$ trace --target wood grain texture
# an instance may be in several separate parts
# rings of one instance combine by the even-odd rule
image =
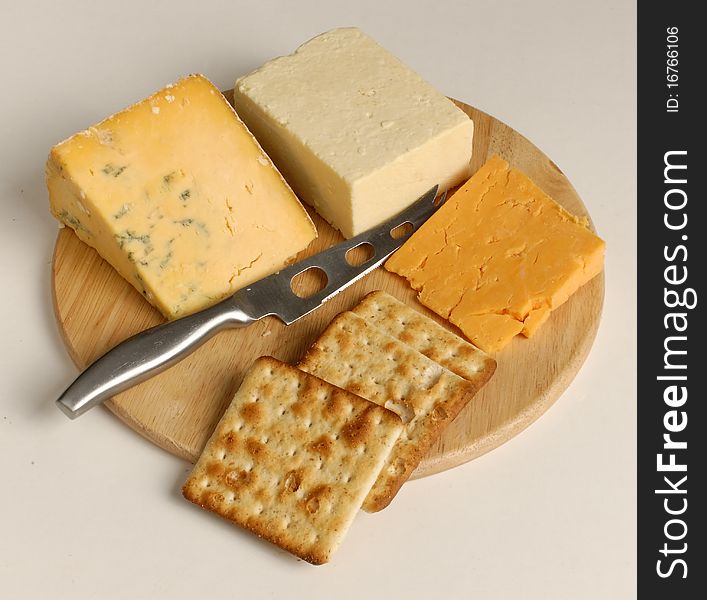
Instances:
[[[224,331],[175,367],[113,398],[105,405],[127,425],[169,452],[194,462],[234,394],[248,366],[260,355],[271,355],[286,362],[295,362],[337,313],[351,308],[369,291],[382,289],[459,333],[416,301],[414,292],[403,279],[381,268],[340,294],[317,311],[289,327],[270,317],[245,329]],[[586,358],[598,328],[604,293],[603,273],[589,282],[552,315],[531,340],[519,336],[497,356],[498,366],[495,376],[445,431],[415,472],[414,477],[426,476],[467,462],[511,439],[545,412],[567,387]],[[124,339],[164,319],[89,246],[81,243],[68,227],[58,233],[53,260],[53,289],[55,313],[65,344],[75,364],[81,369]],[[528,140],[498,120],[468,105],[457,103],[476,122],[472,163],[474,171],[493,154],[498,154],[532,178],[537,185],[575,215],[588,215],[584,204],[560,169]],[[320,235],[298,260],[340,241],[340,235],[310,210]]]

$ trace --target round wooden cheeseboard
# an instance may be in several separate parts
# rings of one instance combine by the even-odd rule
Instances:
[[[289,328],[270,316],[248,328],[224,331],[177,366],[109,400],[105,405],[127,425],[167,451],[194,462],[252,362],[261,355],[268,355],[295,363],[336,314],[355,305],[369,291],[381,289],[458,332],[418,303],[414,293],[405,280],[380,268]],[[496,356],[498,364],[494,377],[448,427],[416,470],[414,477],[422,477],[462,464],[506,442],[538,418],[565,390],[587,356],[598,327],[604,295],[604,275],[598,275],[556,310],[531,340],[519,336]],[[94,250],[80,241],[69,228],[61,229],[57,238],[52,266],[55,315],[72,361],[81,369],[127,337],[164,321],[163,317]],[[536,184],[573,214],[588,216],[586,208],[565,175],[537,147],[508,126],[471,106],[456,102],[475,122],[472,164],[474,172],[491,156],[496,153],[527,174]],[[320,236],[297,259],[323,250],[343,238],[335,230],[310,210]]]

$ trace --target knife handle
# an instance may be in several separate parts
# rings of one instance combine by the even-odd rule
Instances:
[[[229,299],[202,311],[149,329],[129,338],[116,346],[86,368],[56,401],[59,408],[72,420],[105,400],[169,368],[187,356],[223,329],[246,326],[256,321],[234,305]]]

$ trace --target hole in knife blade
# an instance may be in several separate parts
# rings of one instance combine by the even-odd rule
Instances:
[[[325,288],[328,282],[328,278],[324,270],[318,267],[314,266],[308,268],[296,275],[291,279],[290,286],[293,293],[300,298],[306,299],[310,297]]]
[[[406,222],[397,226],[390,231],[390,234],[393,239],[399,239],[408,235],[413,231],[414,227],[411,222]]]
[[[354,267],[360,266],[372,259],[376,255],[374,246],[367,242],[363,242],[347,250],[345,257],[348,264]]]

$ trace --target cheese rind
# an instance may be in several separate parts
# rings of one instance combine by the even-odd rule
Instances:
[[[549,316],[550,312],[562,304],[578,289],[602,270],[605,243],[587,228],[587,220],[570,214],[543,192],[526,176],[498,157],[493,157],[440,208],[385,264],[386,269],[406,277],[418,292],[420,301],[438,314],[454,323],[476,346],[491,352],[501,350],[518,332],[530,337]]]
[[[351,237],[393,216],[437,183],[441,191],[456,185],[468,177],[474,125],[467,115],[420,77],[357,28],[341,28],[319,35],[303,45],[292,55],[276,58],[235,83],[234,100],[237,111],[268,152],[300,197],[347,237]]]
[[[206,307],[280,268],[316,236],[314,225],[299,201],[218,89],[202,76],[194,74],[164,88],[148,98],[53,147],[46,167],[51,211],[55,217],[73,229],[80,239],[96,249],[114,268],[168,318],[176,318]]]

